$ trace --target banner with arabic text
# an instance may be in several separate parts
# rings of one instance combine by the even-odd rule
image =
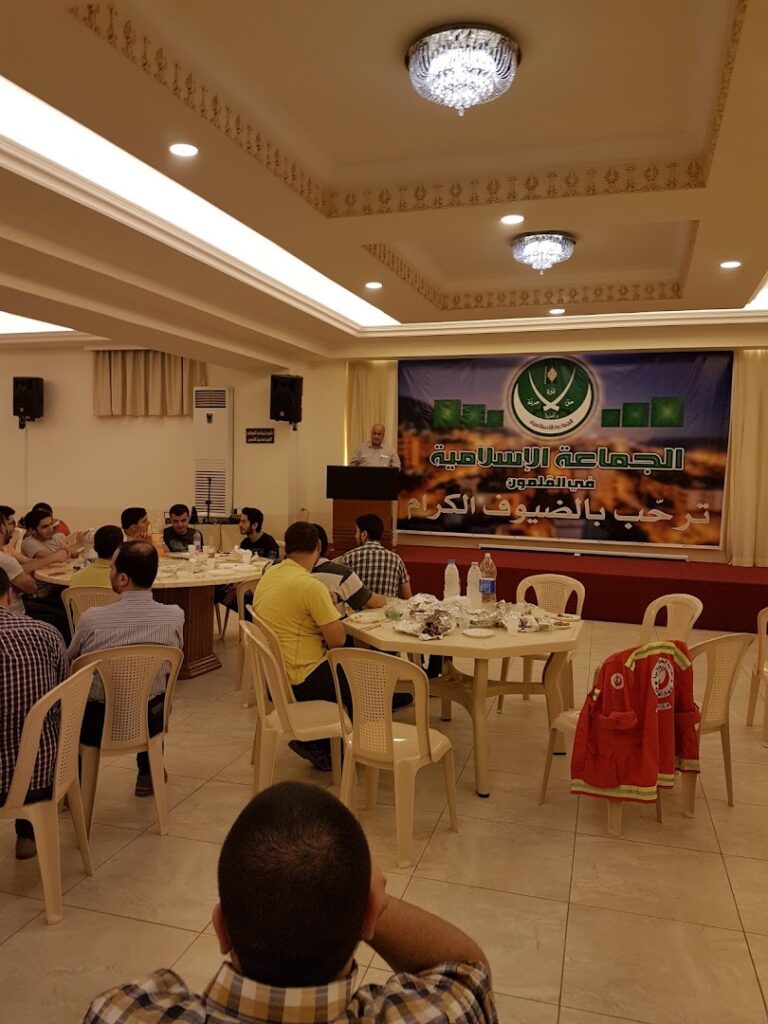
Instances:
[[[732,365],[732,352],[658,352],[648,353],[400,361],[399,366],[399,448],[403,465],[398,506],[398,530],[473,535],[523,536],[543,540],[601,541],[720,547],[729,430]]]

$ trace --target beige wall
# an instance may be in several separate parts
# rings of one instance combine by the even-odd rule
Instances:
[[[47,500],[72,527],[87,527],[118,521],[119,511],[129,504],[145,505],[154,516],[176,501],[191,501],[193,472],[192,418],[96,418],[91,411],[91,353],[79,349],[52,351],[29,346],[27,350],[0,352],[0,446],[1,455],[0,504],[10,504],[21,514],[33,501]],[[265,528],[281,538],[288,523],[299,517],[303,506],[311,519],[330,525],[330,503],[324,499],[325,464],[343,459],[345,365],[340,363],[314,368],[296,366],[291,371],[304,375],[304,419],[297,431],[269,420],[269,376],[209,366],[209,384],[235,387],[234,505],[255,504],[265,512]],[[11,392],[13,376],[42,376],[45,380],[45,417],[21,431],[12,415]],[[245,427],[275,426],[275,445],[245,445]]]

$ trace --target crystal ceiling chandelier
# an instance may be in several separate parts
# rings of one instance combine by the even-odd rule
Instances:
[[[446,26],[432,30],[419,37],[410,47],[406,56],[406,62],[413,87],[424,98],[437,104],[453,108],[461,117],[468,108],[494,100],[505,92],[513,82],[520,59],[518,44],[505,34],[490,26],[476,24],[463,24]]]
[[[514,259],[542,273],[556,264],[564,262],[572,256],[575,245],[575,238],[568,233],[555,231],[525,233],[517,235],[511,242]]]

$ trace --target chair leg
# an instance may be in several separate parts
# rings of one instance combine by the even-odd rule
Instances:
[[[609,835],[616,837],[620,836],[622,831],[623,801],[609,798],[607,812],[607,831]]]
[[[81,779],[80,784],[87,836],[90,836],[94,810],[95,799],[100,763],[100,749],[97,747],[80,745]]]
[[[531,694],[531,686],[533,671],[533,659],[529,657],[523,657],[523,679],[524,687],[522,696],[524,700],[530,700]]]
[[[257,794],[271,785],[274,773],[278,735],[274,730],[257,725],[254,741],[253,757],[253,795]]]
[[[366,809],[371,810],[375,808],[378,796],[379,770],[370,766],[366,766],[365,772],[366,792]]]
[[[726,783],[727,797],[728,805],[732,807],[734,803],[732,771],[731,753],[730,736],[727,722],[720,730],[722,748]]]
[[[335,787],[340,787],[341,783],[342,765],[342,738],[338,737],[330,740],[331,757],[332,767],[332,782]]]
[[[231,609],[228,605],[226,608],[221,635],[223,638],[226,634],[227,627]]]
[[[567,664],[567,683],[568,683],[566,704],[568,709],[575,709],[574,677],[573,662],[569,657]]]
[[[746,721],[746,726],[752,726],[754,721],[754,717],[757,705],[761,679],[761,674],[757,668],[752,674],[748,702],[748,707]]]
[[[349,747],[346,748],[343,766],[340,793],[340,801],[347,807],[351,809],[353,801],[353,796],[356,780],[356,774],[354,757]]]
[[[161,733],[156,736],[150,738],[148,744],[148,751],[149,763],[157,815],[159,832],[160,836],[168,834],[168,815],[166,785],[164,775],[163,750],[162,746],[163,734]]]
[[[216,620],[219,639],[223,638],[223,632],[220,607],[219,603],[214,603],[214,609]]]
[[[246,666],[245,665],[244,647],[241,637],[238,638],[237,663],[236,674],[238,690],[243,690],[245,683]]]
[[[29,819],[33,825],[46,911],[47,923],[51,925],[60,922],[62,918],[62,903],[59,829],[57,805],[52,801],[29,806],[30,815]]]
[[[509,667],[511,659],[509,658],[503,658],[501,664],[501,674],[500,678],[501,682],[506,682],[508,677]],[[504,695],[500,694],[497,699],[497,714],[503,714]]]
[[[451,829],[455,832],[459,831],[456,795],[456,785],[455,781],[453,749],[451,747],[443,757],[443,763]]]
[[[81,791],[78,779],[74,778],[67,791],[67,799],[75,830],[78,844],[86,876],[93,876],[93,869],[86,825]]]
[[[558,736],[558,732],[554,729],[550,729],[548,747],[546,757],[539,802],[541,806],[545,802],[553,757]]]
[[[692,818],[695,816],[695,807],[697,780],[698,776],[695,772],[683,772],[682,778],[683,815]]]
[[[663,823],[662,793],[661,789],[657,789],[656,806],[656,817],[658,823]]]
[[[397,858],[399,867],[408,867],[411,863],[411,846],[413,831],[415,793],[415,774],[410,765],[400,762],[395,764],[394,776],[396,830]]]
[[[452,703],[450,698],[443,697],[441,700],[441,721],[451,721],[452,717]]]

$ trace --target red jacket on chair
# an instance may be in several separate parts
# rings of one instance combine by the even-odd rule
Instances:
[[[572,793],[641,802],[655,802],[658,788],[673,787],[675,769],[686,772],[699,772],[699,739],[696,727],[701,716],[693,698],[693,674],[687,646],[679,641],[654,641],[636,649],[629,649],[610,656],[602,665],[595,686],[588,695],[579,716],[571,767]]]

